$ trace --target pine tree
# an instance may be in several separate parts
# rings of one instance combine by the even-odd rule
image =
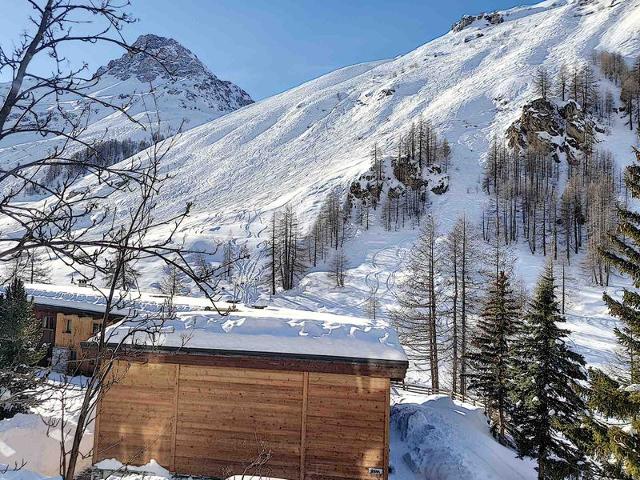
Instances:
[[[34,388],[37,383],[37,377],[34,368],[47,352],[42,343],[42,324],[34,315],[32,302],[28,300],[22,281],[18,278],[14,278],[6,289],[4,294],[0,294],[0,418],[7,417],[24,410],[29,405],[34,403]]]
[[[605,470],[616,478],[640,479],[640,294],[637,290],[640,285],[640,214],[623,207],[618,207],[619,224],[617,232],[610,236],[613,248],[602,252],[609,262],[632,279],[634,290],[625,289],[621,301],[607,294],[603,295],[611,314],[620,320],[621,326],[614,331],[622,352],[623,363],[621,372],[613,377],[599,370],[590,370],[589,406],[606,418],[617,419],[610,425],[593,421],[591,425],[593,432],[592,454],[601,460]],[[625,185],[635,199],[640,197],[640,151],[636,150],[637,162],[627,167],[625,178]]]
[[[512,291],[507,275],[502,270],[494,283],[490,288],[471,343],[472,348],[468,358],[472,373],[468,374],[469,383],[468,388],[477,392],[484,399],[488,415],[492,421],[492,430],[504,442],[507,422],[507,414],[509,404],[510,378],[508,370],[511,363],[513,352],[512,343],[518,328],[519,307],[518,302]]]
[[[552,265],[549,263],[539,280],[520,334],[516,341],[515,357],[512,367],[512,376],[514,383],[511,393],[514,406],[511,412],[512,429],[519,453],[537,459],[538,480],[564,478],[578,475],[584,466],[583,454],[570,439],[585,409],[578,382],[585,380],[584,359],[578,354],[570,350],[566,343],[569,331],[559,327],[558,323],[564,322],[555,293],[555,284]]]

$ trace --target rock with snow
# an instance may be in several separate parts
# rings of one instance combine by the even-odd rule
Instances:
[[[494,12],[490,13],[483,13],[475,16],[471,15],[465,15],[457,22],[452,26],[452,32],[459,32],[472,25],[477,22],[480,22],[485,25],[494,25],[502,23],[504,20],[503,16],[498,12]]]
[[[132,54],[128,53],[98,69],[92,79],[79,86],[84,96],[62,93],[59,105],[66,109],[64,115],[73,115],[84,110],[82,123],[87,125],[82,135],[84,141],[103,141],[111,139],[141,141],[149,141],[151,131],[159,130],[159,134],[166,137],[202,124],[252,103],[251,97],[237,85],[217,77],[190,51],[175,40],[154,35],[143,35],[134,42],[133,47],[146,51]],[[45,155],[63,143],[64,137],[49,136],[44,139],[38,133],[10,136],[0,141],[0,165],[10,165]],[[51,115],[56,128],[70,128],[53,105],[46,102],[39,104],[38,116]],[[132,122],[121,113],[102,105],[100,100],[126,109],[128,115],[136,119],[139,123]],[[10,83],[2,83],[0,87],[0,98],[8,91]],[[93,102],[90,109],[85,109],[88,97],[95,97],[99,102]],[[19,121],[19,117],[14,117],[14,121]]]
[[[557,162],[564,158],[574,166],[579,160],[581,153],[588,148],[585,139],[598,133],[604,133],[604,129],[600,128],[590,116],[585,114],[579,105],[574,101],[570,101],[557,103],[543,98],[538,98],[524,105],[520,117],[510,125],[506,132],[507,141],[510,148],[523,151],[529,147],[546,155],[551,155]]]
[[[185,95],[185,107],[190,102],[195,106],[202,102],[210,108],[223,112],[229,112],[253,102],[249,94],[233,83],[219,79],[189,50],[173,39],[150,34],[140,36],[132,45],[133,54],[126,53],[118,59],[112,60],[105,66],[99,68],[94,76],[99,77],[112,76],[123,82],[135,77],[141,83],[160,84],[168,81],[166,93],[173,96]]]

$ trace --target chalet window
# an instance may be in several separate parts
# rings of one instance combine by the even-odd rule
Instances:
[[[99,323],[93,323],[93,326],[92,331],[94,335],[100,332],[101,326],[101,324]]]
[[[71,333],[71,327],[72,323],[71,319],[66,319],[66,321],[64,333]]]
[[[43,325],[43,329],[49,330],[53,330],[54,328],[55,320],[53,315],[51,314],[47,314],[43,317],[42,321]]]

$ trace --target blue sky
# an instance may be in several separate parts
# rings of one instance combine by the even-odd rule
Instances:
[[[126,27],[125,37],[132,41],[141,33],[151,33],[174,38],[191,50],[220,78],[233,81],[250,93],[255,100],[278,93],[342,66],[368,61],[395,57],[447,32],[455,21],[464,14],[471,14],[538,2],[529,0],[297,0],[133,0],[128,10],[141,21]],[[24,0],[2,0],[0,19],[0,45],[10,47],[25,26],[29,11]],[[112,47],[91,47],[91,56],[87,55],[87,45],[80,45],[64,52],[73,61],[87,61],[92,70],[123,53]]]

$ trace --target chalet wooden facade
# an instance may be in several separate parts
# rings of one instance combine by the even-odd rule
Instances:
[[[80,344],[93,336],[101,328],[103,313],[65,306],[50,305],[34,301],[34,314],[42,322],[43,330],[43,343],[48,344],[49,348],[45,362],[57,371],[68,372],[88,373],[89,364],[82,361],[83,352]],[[112,316],[113,320],[120,316]]]
[[[382,359],[368,353],[365,358],[358,355],[358,343],[354,340],[353,356],[319,355],[310,347],[310,353],[270,352],[158,346],[142,354],[138,346],[130,357],[119,360],[113,371],[114,383],[100,396],[94,438],[94,464],[113,457],[124,464],[143,465],[153,459],[176,474],[223,478],[242,474],[301,480],[340,479],[388,479],[389,456],[390,381],[404,379],[407,363],[404,351]],[[317,346],[313,340],[329,345],[319,334],[317,339],[299,336],[301,345]],[[227,335],[226,328],[215,339]],[[252,462],[261,465],[252,469]],[[256,326],[263,319],[255,319]]]

